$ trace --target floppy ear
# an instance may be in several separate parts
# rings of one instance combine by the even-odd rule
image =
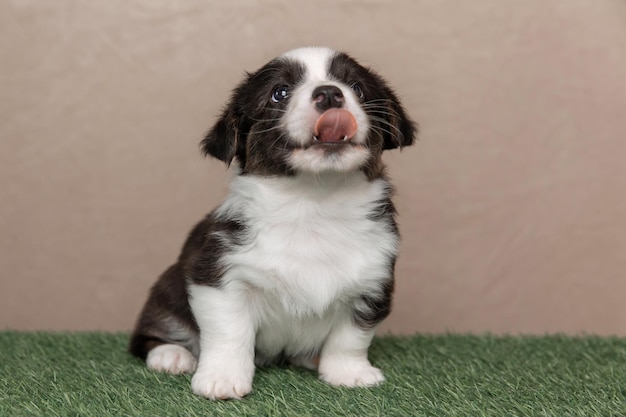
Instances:
[[[210,155],[230,165],[237,152],[240,142],[239,121],[232,108],[231,103],[224,111],[216,123],[200,143],[202,151],[206,155]]]
[[[399,148],[412,145],[418,130],[418,125],[409,118],[399,100],[393,91],[389,88],[388,93],[386,121],[390,124],[385,128],[383,150]]]

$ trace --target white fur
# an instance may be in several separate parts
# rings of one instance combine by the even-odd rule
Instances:
[[[314,80],[323,80],[327,78],[328,61],[337,53],[333,49],[325,47],[303,47],[301,48],[293,49],[283,54],[282,57],[299,61],[305,64],[308,78]]]
[[[289,158],[291,166],[301,172],[307,172],[314,173],[324,171],[348,172],[361,166],[366,162],[370,152],[361,146],[348,148],[340,154],[326,155],[324,149],[318,149],[310,148],[305,150],[297,149],[291,154]]]

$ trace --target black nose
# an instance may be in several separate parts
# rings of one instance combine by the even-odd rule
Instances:
[[[330,85],[323,85],[318,87],[313,91],[312,98],[315,105],[317,109],[323,112],[331,108],[341,108],[343,105],[344,97],[341,91],[338,87]]]

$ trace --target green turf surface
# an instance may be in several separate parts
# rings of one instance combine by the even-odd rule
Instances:
[[[558,336],[540,337],[443,336],[385,337],[376,339],[370,351],[371,362],[383,369],[388,380],[381,386],[371,389],[337,389],[318,381],[314,372],[292,368],[265,368],[256,371],[253,393],[242,401],[212,402],[195,396],[190,392],[190,376],[173,376],[149,372],[142,363],[126,353],[127,334],[67,334],[0,332],[0,416],[320,416],[553,416],[626,416],[626,339],[587,337],[575,338]]]

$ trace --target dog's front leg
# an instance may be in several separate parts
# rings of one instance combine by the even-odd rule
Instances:
[[[375,329],[363,329],[356,325],[351,317],[347,317],[335,326],[329,335],[323,346],[320,358],[319,371],[320,379],[333,385],[339,386],[356,387],[374,386],[384,381],[384,377],[381,371],[371,365],[368,359],[368,349],[374,335]]]
[[[241,398],[251,392],[255,367],[254,360],[255,327],[251,313],[249,300],[244,291],[225,288],[217,288],[194,284],[189,287],[190,304],[200,331],[200,354],[198,366],[191,382],[193,393],[211,399],[222,399]]]

